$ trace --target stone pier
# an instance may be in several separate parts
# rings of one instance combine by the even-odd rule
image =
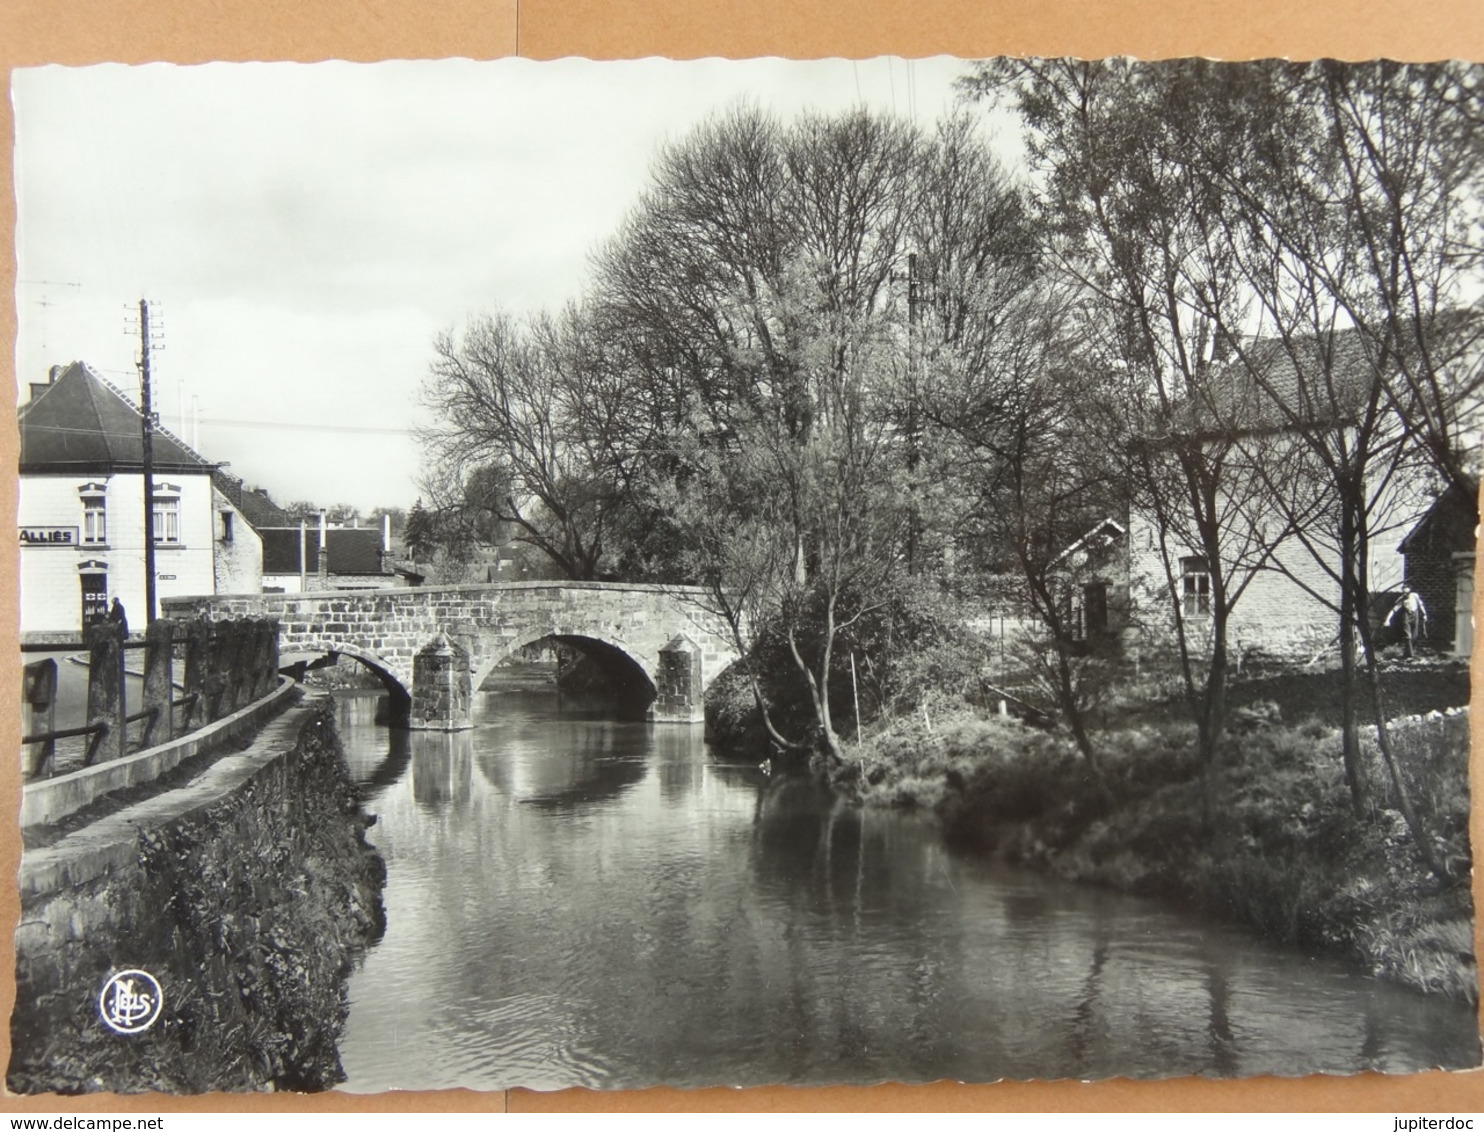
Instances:
[[[413,658],[413,684],[408,725],[411,729],[447,731],[463,730],[472,726],[470,709],[472,692],[469,653],[441,633]]]

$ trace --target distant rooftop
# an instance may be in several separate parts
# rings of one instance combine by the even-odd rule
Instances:
[[[254,529],[261,529],[269,527],[287,527],[295,524],[292,516],[274,502],[265,490],[247,487],[240,478],[219,470],[214,477],[214,482],[219,490],[228,498]]]
[[[382,532],[379,527],[329,528],[325,533],[328,552],[328,573],[335,575],[383,575],[391,572],[390,556],[383,556]],[[264,575],[317,574],[320,541],[318,525],[307,525],[304,529],[303,559],[301,564],[300,526],[259,528],[263,546],[263,571]]]

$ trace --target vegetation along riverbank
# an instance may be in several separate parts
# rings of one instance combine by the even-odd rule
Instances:
[[[871,806],[911,807],[929,812],[952,844],[1077,881],[1158,898],[1251,928],[1274,942],[1345,956],[1372,973],[1425,991],[1477,1002],[1468,826],[1469,690],[1467,665],[1440,659],[1399,664],[1389,650],[1378,668],[1390,761],[1378,749],[1374,710],[1356,708],[1363,801],[1358,806],[1347,778],[1339,667],[1277,661],[1251,669],[1228,686],[1227,723],[1212,759],[1202,759],[1197,728],[1166,671],[1110,662],[1081,721],[1090,759],[1058,713],[1049,686],[1031,681],[1012,699],[984,676],[985,642],[958,622],[918,614],[905,602],[893,614],[892,649],[832,681],[831,695],[841,703],[862,700],[863,727],[844,744],[841,762],[814,757],[813,769]],[[733,750],[764,750],[768,735],[746,680],[734,673],[715,686],[707,712],[714,741]],[[798,727],[811,708],[764,648],[751,657],[775,728]]]
[[[659,150],[634,208],[595,253],[582,302],[548,312],[492,311],[438,337],[422,396],[438,426],[427,449],[430,505],[408,516],[408,544],[441,580],[470,569],[480,546],[512,545],[487,576],[685,584],[707,623],[724,622],[738,665],[705,688],[711,733],[749,758],[812,768],[872,800],[932,807],[950,835],[1077,877],[1178,899],[1300,945],[1339,949],[1416,986],[1473,998],[1463,722],[1405,720],[1466,702],[1481,458],[1478,423],[1484,258],[1455,235],[1478,227],[1484,149],[1473,142],[1484,94],[1476,72],[1456,66],[1008,60],[975,64],[960,81],[960,109],[931,128],[859,110],[786,119],[747,105],[715,116]],[[1023,159],[1008,167],[983,130],[987,113],[1018,125]]]
[[[1423,990],[1477,1002],[1468,826],[1468,708],[1447,708],[1392,721],[1390,737],[1402,756],[1412,797],[1448,875],[1432,873],[1394,799],[1381,791],[1362,812],[1352,806],[1339,757],[1340,732],[1319,719],[1285,723],[1269,700],[1241,710],[1212,775],[1219,804],[1206,811],[1193,725],[1179,722],[1136,722],[1101,733],[1103,784],[1097,783],[1069,739],[1018,722],[963,711],[929,722],[920,713],[884,728],[860,742],[839,774],[869,804],[931,809],[949,840],[1073,880],[1156,897],[1249,926],[1270,940],[1348,956],[1374,974]],[[1373,778],[1383,777],[1374,741],[1363,746]]]

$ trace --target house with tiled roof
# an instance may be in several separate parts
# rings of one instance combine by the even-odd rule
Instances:
[[[294,525],[293,516],[274,502],[265,490],[247,486],[240,478],[219,470],[213,478],[217,487],[254,528],[283,527]]]
[[[1227,506],[1227,539],[1244,555],[1237,577],[1242,589],[1228,622],[1228,643],[1238,657],[1253,650],[1313,656],[1336,642],[1339,566],[1333,504],[1327,501],[1325,474],[1305,465],[1302,429],[1349,430],[1371,406],[1384,416],[1389,410],[1380,375],[1355,331],[1341,330],[1321,337],[1256,339],[1226,345],[1205,386],[1170,410],[1151,446],[1170,436],[1235,445],[1230,462],[1235,476],[1262,465],[1275,477],[1262,491],[1285,490],[1301,500],[1307,483],[1312,494],[1304,515],[1252,501]],[[1092,566],[1083,561],[1069,600],[1073,624],[1106,622],[1135,649],[1139,639],[1161,639],[1173,630],[1174,603],[1197,638],[1212,615],[1212,567],[1199,546],[1182,546],[1167,520],[1164,546],[1160,541],[1161,524],[1135,506],[1120,522],[1116,553],[1105,550]],[[1370,489],[1370,530],[1366,545],[1366,577],[1371,595],[1384,595],[1402,582],[1404,536],[1429,502],[1433,478],[1424,459],[1399,463]],[[1454,607],[1451,587],[1446,605],[1450,615]]]
[[[21,640],[76,639],[84,625],[104,615],[115,597],[121,602],[134,629],[146,624],[143,416],[131,397],[80,361],[51,369],[48,382],[30,384],[28,401],[18,409]],[[155,536],[156,597],[258,589],[260,583],[261,541],[234,504],[213,483],[220,468],[165,429],[155,427],[152,440],[153,504],[150,520]]]

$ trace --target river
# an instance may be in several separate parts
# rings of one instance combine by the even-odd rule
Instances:
[[[456,734],[395,732],[375,723],[371,699],[343,697],[340,720],[348,759],[377,821],[368,834],[387,861],[387,933],[350,978],[351,1011],[340,1049],[350,1091],[445,1088],[702,1086],[1079,1077],[1403,1072],[1479,1064],[1476,1012],[1460,1003],[1420,995],[1152,902],[1069,885],[949,851],[924,819],[851,806],[810,785],[716,756],[691,726],[617,722],[540,692],[479,694],[474,729]]]

